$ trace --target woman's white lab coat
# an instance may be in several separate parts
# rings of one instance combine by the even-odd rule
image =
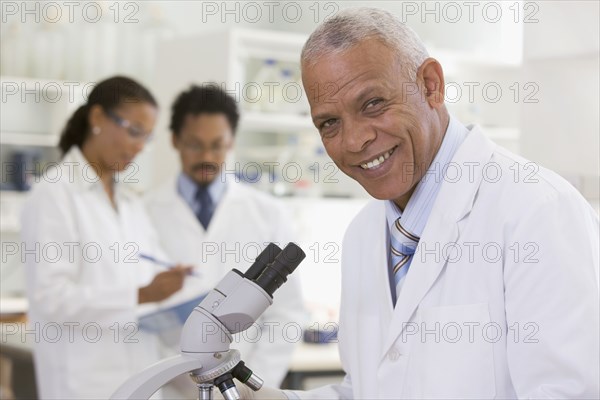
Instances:
[[[171,179],[146,198],[147,210],[159,234],[161,246],[170,257],[172,261],[194,265],[202,279],[187,279],[183,289],[166,302],[197,296],[213,288],[227,272],[234,268],[244,271],[253,263],[260,250],[270,242],[276,242],[282,247],[294,239],[291,234],[292,221],[279,201],[253,188],[236,182],[232,179],[228,181],[226,190],[214,213],[206,232],[189,206],[178,193],[175,179]],[[285,376],[295,344],[302,340],[299,329],[304,328],[305,317],[298,278],[292,275],[286,284],[275,292],[273,305],[267,309],[259,321],[261,328],[256,327],[236,336],[231,347],[239,349],[246,364],[271,386],[278,386]]]
[[[598,216],[581,196],[558,175],[537,166],[494,145],[475,127],[458,150],[453,161],[456,173],[444,180],[394,309],[389,285],[385,209],[383,201],[373,201],[355,219],[347,231],[343,245],[340,332],[340,352],[347,377],[343,384],[296,394],[303,398],[420,399],[563,398],[578,399],[599,397],[599,309],[598,286],[599,243]]]
[[[43,399],[63,399],[108,398],[121,383],[137,371],[157,360],[158,353],[155,338],[137,330],[137,316],[144,307],[138,306],[138,288],[149,284],[156,272],[155,267],[137,259],[138,251],[153,254],[158,250],[156,237],[140,200],[116,183],[115,199],[118,211],[113,208],[101,182],[78,148],[74,146],[57,166],[53,168],[35,185],[26,201],[22,215],[22,235],[26,252],[22,255],[25,259],[29,305],[29,341],[35,335],[34,356],[39,395]]]

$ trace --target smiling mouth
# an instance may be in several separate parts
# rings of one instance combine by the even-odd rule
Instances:
[[[360,165],[360,166],[363,170],[367,170],[374,169],[386,162],[393,153],[398,146],[399,145],[395,145],[392,149],[377,157],[376,157],[370,161],[367,162]]]

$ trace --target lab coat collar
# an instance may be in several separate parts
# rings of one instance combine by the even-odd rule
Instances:
[[[90,163],[85,157],[80,148],[74,145],[69,150],[62,159],[60,173],[62,179],[74,184],[77,189],[83,192],[90,190],[104,190],[100,177]],[[125,187],[119,181],[117,177],[113,177],[115,198],[129,198],[135,195],[133,191]]]
[[[178,191],[178,174],[167,181],[155,192],[151,195],[151,202],[162,209],[169,210],[173,215],[174,220],[181,224],[191,231],[203,237],[208,233],[212,235],[216,229],[223,229],[219,222],[222,217],[222,213],[226,213],[226,209],[235,205],[237,200],[244,202],[243,194],[238,193],[242,190],[239,183],[231,180],[227,180],[227,187],[217,205],[211,221],[206,232],[198,221],[193,211]]]
[[[178,174],[170,178],[162,184],[161,188],[154,193],[153,200],[163,205],[167,205],[172,203],[174,197],[179,198],[185,204],[187,204],[185,199],[180,194],[178,189],[179,179],[183,173],[179,172]],[[236,192],[238,191],[240,184],[232,180],[223,181],[223,186],[219,188],[220,192],[219,203],[232,191]]]
[[[431,255],[424,252],[433,249],[437,242],[442,248],[445,243],[457,242],[460,234],[459,228],[460,222],[471,210],[478,190],[481,184],[484,170],[495,148],[495,144],[485,137],[478,127],[469,126],[469,133],[463,143],[457,151],[452,161],[460,167],[461,173],[459,181],[452,181],[444,180],[430,216],[418,246],[395,307],[390,325],[389,333],[384,343],[382,359],[406,327],[421,302],[440,274],[447,262],[441,254]]]
[[[192,206],[197,203],[196,197],[200,186],[190,178],[187,174],[182,171],[179,174],[177,178],[177,188],[178,192],[188,205]],[[219,204],[226,190],[227,185],[224,174],[221,174],[212,181],[207,187],[210,197],[215,204]]]

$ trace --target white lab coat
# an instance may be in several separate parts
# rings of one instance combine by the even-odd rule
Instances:
[[[291,227],[292,221],[280,202],[268,195],[246,185],[236,182],[232,179],[228,180],[226,190],[216,209],[206,232],[190,208],[177,191],[176,179],[169,180],[146,198],[147,209],[160,237],[161,246],[174,262],[194,265],[201,278],[188,278],[181,292],[173,296],[168,303],[194,297],[213,288],[227,272],[234,268],[244,272],[254,261],[259,252],[270,242],[275,242],[281,247],[294,240]],[[271,386],[279,386],[288,369],[295,343],[301,340],[299,329],[304,328],[305,316],[298,277],[291,275],[286,283],[274,293],[274,303],[265,312],[256,326],[241,334],[236,335],[232,347],[241,351],[242,360]],[[177,352],[179,347],[169,350],[167,354]]]
[[[118,212],[113,209],[100,181],[77,147],[73,147],[58,166],[51,169],[41,181],[34,186],[25,203],[22,214],[22,237],[28,253],[24,252],[27,280],[26,288],[29,301],[29,333],[26,338],[34,344],[34,356],[39,396],[43,399],[107,399],[121,383],[136,372],[158,359],[158,348],[155,337],[137,330],[137,317],[142,310],[151,311],[152,306],[138,307],[138,288],[148,284],[156,272],[155,267],[136,258],[137,250],[153,254],[157,251],[157,238],[140,200],[117,183],[115,193]]]
[[[597,267],[599,262],[598,216],[574,188],[553,172],[542,168],[533,176],[535,165],[493,144],[475,127],[470,132],[452,161],[461,168],[461,178],[444,180],[398,299],[397,306],[393,309],[388,273],[385,207],[383,201],[374,201],[365,207],[348,228],[343,244],[340,349],[342,362],[347,375],[343,383],[307,392],[295,392],[301,398],[429,399],[548,398],[599,398],[599,308]]]

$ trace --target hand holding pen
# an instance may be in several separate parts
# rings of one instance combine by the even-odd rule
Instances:
[[[179,264],[176,265],[160,261],[150,256],[139,254],[140,257],[168,269],[165,271],[161,272],[155,276],[150,284],[138,290],[138,304],[161,301],[166,299],[178,291],[183,287],[183,283],[186,276],[192,273],[192,267]]]
[[[154,257],[143,253],[139,253],[138,256],[141,259],[143,259],[151,262],[157,265],[167,269],[172,269],[178,266],[183,266],[183,265],[165,261],[157,259]],[[192,275],[200,278],[200,274],[199,274],[193,270],[193,267],[189,266],[184,266],[189,269],[188,275]]]

